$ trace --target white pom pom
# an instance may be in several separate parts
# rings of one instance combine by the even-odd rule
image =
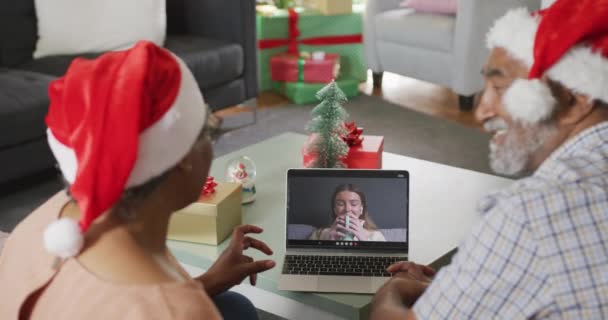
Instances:
[[[73,219],[64,217],[51,223],[44,231],[44,245],[47,251],[62,258],[67,258],[75,256],[80,252],[84,244],[84,239],[77,221]]]
[[[503,100],[506,110],[514,120],[529,124],[536,124],[550,117],[557,103],[551,92],[550,88],[544,83],[537,79],[531,80],[517,79],[510,87],[505,94]]]

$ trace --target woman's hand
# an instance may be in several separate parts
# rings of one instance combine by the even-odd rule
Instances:
[[[343,240],[348,232],[355,237],[360,241],[367,241],[369,237],[369,231],[365,230],[363,226],[365,221],[359,219],[353,212],[349,212],[345,215],[343,215],[336,218],[330,229],[329,236],[329,240]],[[346,225],[346,215],[350,216],[349,217],[349,225],[347,229]]]
[[[345,232],[346,230],[344,226],[345,224],[343,216],[338,216],[334,221],[334,222],[330,228],[329,233],[329,240],[343,240],[346,235]]]
[[[211,296],[221,293],[242,282],[245,278],[249,277],[251,285],[255,285],[257,281],[257,274],[275,267],[275,262],[271,260],[263,260],[255,261],[250,257],[242,253],[250,247],[256,249],[268,255],[273,253],[271,249],[262,241],[246,236],[246,234],[253,233],[257,234],[262,233],[263,229],[259,227],[251,225],[242,225],[235,228],[233,232],[230,244],[206,273],[202,275],[199,279],[203,284],[208,294]]]
[[[348,229],[344,228],[346,232],[350,233],[360,241],[367,241],[369,238],[370,232],[363,227],[365,221],[359,219],[353,212],[348,212],[347,214],[349,217],[349,224]],[[343,220],[345,221],[345,217]],[[345,226],[345,222],[343,225]]]

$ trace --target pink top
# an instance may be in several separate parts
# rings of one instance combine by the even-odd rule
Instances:
[[[219,312],[204,290],[201,283],[188,277],[189,281],[139,285],[116,284],[102,280],[87,270],[75,259],[67,259],[57,271],[52,267],[55,260],[43,247],[42,234],[51,221],[58,218],[60,211],[69,200],[64,192],[60,192],[36,210],[17,226],[6,242],[0,257],[0,319],[29,319],[20,316],[20,312],[31,313],[30,319],[135,319],[221,319]],[[30,306],[30,301],[35,301],[35,309]],[[187,276],[185,270],[180,271]]]

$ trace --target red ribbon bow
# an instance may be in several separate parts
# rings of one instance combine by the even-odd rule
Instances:
[[[268,49],[275,48],[287,45],[288,47],[288,53],[293,54],[298,54],[298,44],[302,44],[314,46],[333,45],[363,43],[363,38],[361,34],[326,36],[316,37],[304,39],[298,39],[301,33],[298,27],[299,15],[292,7],[288,11],[289,14],[288,27],[289,34],[288,39],[263,39],[258,41],[258,49]]]
[[[348,144],[349,147],[361,146],[363,139],[362,134],[364,129],[361,127],[357,127],[355,122],[354,121],[352,122],[348,122],[344,123],[344,126],[348,133],[341,138]]]
[[[215,188],[217,185],[217,184],[212,176],[209,176],[207,179],[205,184],[201,193],[201,198],[209,195],[215,193]]]

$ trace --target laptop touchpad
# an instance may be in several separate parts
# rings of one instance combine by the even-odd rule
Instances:
[[[287,290],[310,291],[314,291],[318,290],[317,285],[318,276],[302,275],[283,275],[279,282],[279,290]]]
[[[372,292],[372,279],[368,277],[346,276],[318,276],[317,289],[324,292],[342,292],[363,293],[367,293]]]

